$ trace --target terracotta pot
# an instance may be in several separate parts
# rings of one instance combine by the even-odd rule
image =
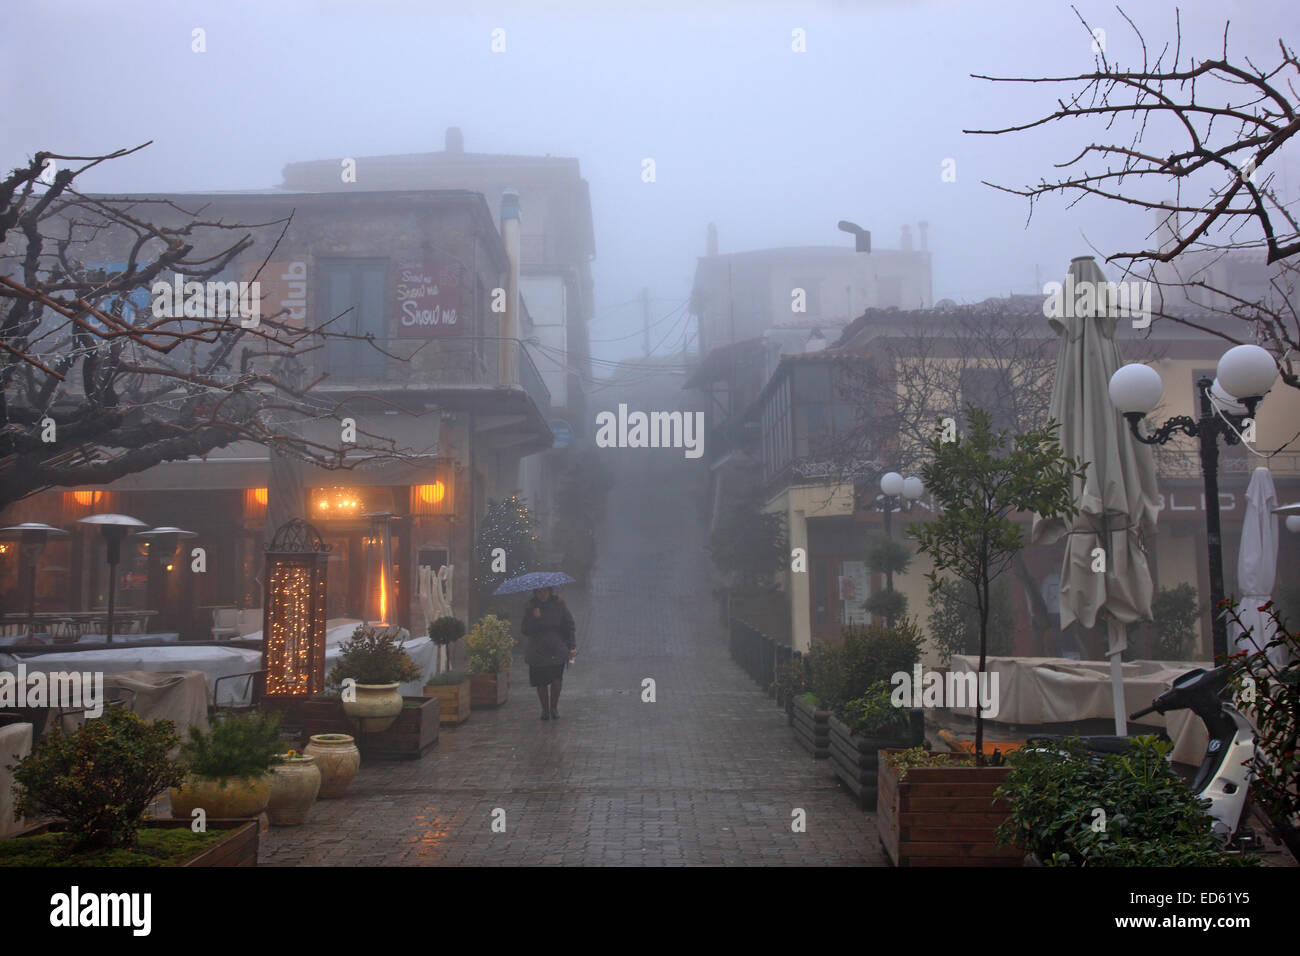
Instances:
[[[352,736],[344,734],[318,734],[312,736],[303,752],[314,757],[321,776],[321,784],[317,799],[332,799],[342,795],[358,772],[360,761],[360,753]]]
[[[403,699],[398,689],[400,684],[396,682],[384,684],[355,684],[356,700],[351,702],[344,700],[341,705],[345,713],[359,722],[361,733],[376,733],[384,731],[395,722],[403,707]]]
[[[193,809],[202,809],[208,819],[231,819],[256,817],[265,810],[271,793],[272,779],[270,773],[251,779],[234,777],[221,779],[202,777],[189,774],[180,788],[170,788],[169,793],[173,818],[192,818]]]
[[[271,772],[272,785],[266,811],[271,824],[278,826],[295,826],[304,823],[321,787],[321,775],[313,756],[300,756],[287,759],[284,763],[274,766]]]

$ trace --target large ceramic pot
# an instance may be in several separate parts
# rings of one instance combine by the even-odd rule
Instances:
[[[180,788],[170,788],[169,796],[173,818],[191,818],[195,809],[203,809],[207,819],[228,819],[256,817],[266,809],[272,786],[272,776],[268,774],[249,779],[235,777],[222,779],[202,777],[189,774]]]
[[[377,733],[388,729],[401,713],[403,705],[403,699],[398,689],[400,685],[395,682],[384,684],[355,684],[355,700],[350,702],[345,699],[342,704],[345,714],[359,722],[361,733]]]
[[[321,777],[321,782],[318,799],[331,799],[342,795],[358,772],[360,761],[360,753],[352,736],[344,734],[318,734],[311,737],[303,752],[314,757]]]
[[[316,799],[321,785],[321,774],[312,755],[286,757],[284,762],[273,767],[271,772],[272,784],[266,811],[271,824],[278,826],[295,826],[303,823]]]

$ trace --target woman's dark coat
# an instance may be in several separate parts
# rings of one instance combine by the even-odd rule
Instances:
[[[570,651],[576,648],[575,621],[560,596],[552,595],[546,602],[540,602],[534,597],[527,603],[521,627],[523,634],[529,638],[525,654],[526,663],[533,668],[560,665],[568,662]],[[534,617],[533,610],[541,608],[541,617]]]

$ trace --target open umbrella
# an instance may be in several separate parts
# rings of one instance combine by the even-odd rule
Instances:
[[[1276,579],[1276,563],[1279,535],[1276,491],[1269,470],[1265,467],[1257,467],[1246,490],[1246,503],[1238,556],[1238,588],[1241,593],[1238,615],[1246,631],[1232,623],[1230,636],[1235,650],[1253,653],[1266,647],[1273,638],[1274,625],[1269,616],[1257,608],[1269,600]],[[1279,646],[1269,650],[1269,658],[1276,667],[1285,664],[1286,650]]]
[[[1066,290],[1093,289],[1095,308],[1079,308],[1075,301],[1068,301],[1050,321],[1060,339],[1056,373],[1049,413],[1060,425],[1058,437],[1065,454],[1088,462],[1085,481],[1075,483],[1074,499],[1081,511],[1072,522],[1034,520],[1032,541],[1047,544],[1069,535],[1061,573],[1060,610],[1062,630],[1077,620],[1082,627],[1094,627],[1100,617],[1106,619],[1117,735],[1127,734],[1121,656],[1127,646],[1126,624],[1151,617],[1152,584],[1142,539],[1154,532],[1159,509],[1156,476],[1150,449],[1134,441],[1123,418],[1109,400],[1109,379],[1122,363],[1114,337],[1117,320],[1104,275],[1090,256],[1072,260]],[[1104,552],[1104,572],[1098,571],[1097,548]]]
[[[573,578],[562,572],[531,572],[521,576],[506,580],[492,593],[496,595],[501,595],[526,592],[548,587],[552,588],[575,582]]]

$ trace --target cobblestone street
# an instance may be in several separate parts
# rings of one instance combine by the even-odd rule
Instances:
[[[443,728],[438,743],[422,761],[366,761],[345,798],[317,802],[306,825],[265,833],[261,861],[265,865],[682,865],[882,864],[873,815],[860,812],[826,765],[798,748],[783,712],[731,661],[710,588],[697,505],[705,477],[704,465],[668,448],[603,451],[617,476],[591,588],[565,593],[578,622],[578,659],[566,677],[558,721],[542,722],[521,654],[516,657],[508,705],[494,711],[477,711],[458,729]],[[791,832],[792,810],[806,810],[807,832]],[[644,678],[655,680],[656,702],[641,701]],[[504,810],[506,832],[492,832],[494,809]]]

